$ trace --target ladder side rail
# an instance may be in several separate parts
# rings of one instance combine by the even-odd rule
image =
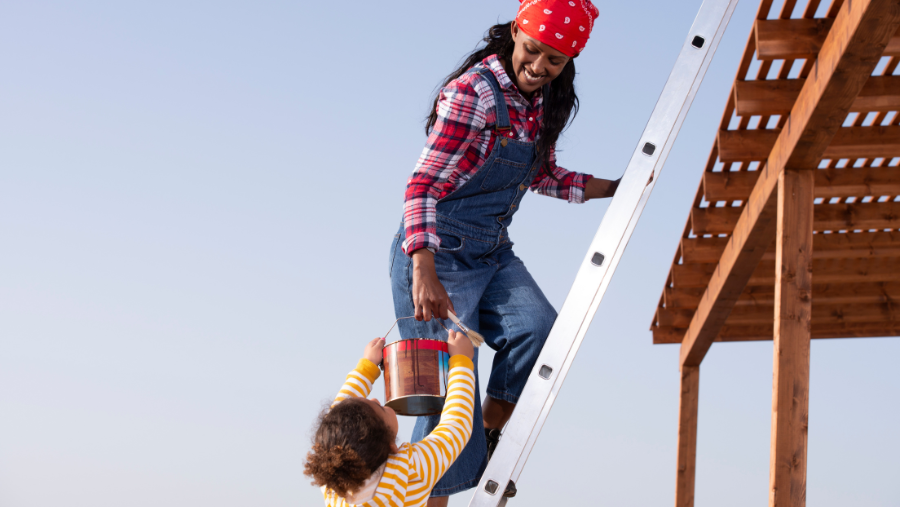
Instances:
[[[526,386],[519,403],[470,503],[470,507],[492,507],[506,503],[502,496],[503,487],[511,479],[518,479],[574,358],[652,190],[733,12],[738,0],[705,0],[691,30],[623,177],[618,191],[606,213]],[[696,35],[703,38],[702,47],[696,48]],[[496,486],[491,494],[490,481]],[[655,177],[648,185],[651,173]]]

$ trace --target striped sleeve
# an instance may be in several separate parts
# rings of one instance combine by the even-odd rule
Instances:
[[[462,355],[456,355],[450,358],[450,366],[448,390],[439,425],[423,440],[413,445],[415,471],[424,483],[422,487],[429,491],[459,455],[471,436],[472,431],[475,388],[474,366],[470,359]]]
[[[380,376],[380,370],[376,365],[367,359],[360,359],[355,369],[348,374],[344,383],[331,406],[333,406],[347,398],[354,397],[367,398],[372,389],[374,381]]]

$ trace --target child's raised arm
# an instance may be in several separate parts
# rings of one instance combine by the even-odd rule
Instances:
[[[374,381],[380,376],[380,371],[377,365],[382,361],[384,342],[384,338],[376,338],[369,342],[365,347],[363,357],[358,363],[355,369],[348,374],[344,383],[331,406],[331,407],[347,398],[354,397],[367,398],[371,392]]]
[[[472,360],[474,353],[470,340],[461,333],[450,331],[449,346],[451,355],[448,390],[439,425],[424,439],[414,445],[414,460],[417,473],[424,483],[421,489],[427,488],[429,491],[459,455],[471,436],[473,421],[475,390],[474,366]],[[410,490],[408,498],[416,496],[414,491]]]

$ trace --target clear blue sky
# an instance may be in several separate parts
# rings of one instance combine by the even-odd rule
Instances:
[[[394,319],[387,272],[388,249],[400,219],[404,186],[424,143],[423,122],[435,87],[492,23],[512,19],[519,3],[512,0],[364,2],[97,1],[53,2],[34,0],[0,5],[0,505],[7,507],[110,506],[319,506],[319,493],[301,473],[314,418],[353,366],[366,341],[384,332]],[[648,328],[705,163],[758,2],[742,1],[523,476],[517,506],[592,504],[626,506],[671,505],[674,494],[678,388],[677,346],[653,346]],[[814,341],[810,405],[808,505],[900,505],[900,407],[900,339]],[[699,0],[597,3],[602,13],[586,51],[577,62],[582,111],[560,144],[562,166],[608,178],[620,176],[699,7]],[[772,343],[715,344],[702,367],[696,505],[759,506],[767,502],[772,362]],[[578,206],[530,194],[511,231],[518,252],[555,306],[560,306],[607,204],[594,202]],[[406,420],[399,436],[408,439],[411,423]],[[467,505],[467,495],[450,504]]]

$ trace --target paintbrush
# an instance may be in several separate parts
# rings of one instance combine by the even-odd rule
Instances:
[[[473,345],[473,346],[478,347],[483,344],[485,340],[481,334],[469,328],[460,321],[453,311],[448,310],[448,314],[451,321],[459,327],[465,335],[469,338]]]

